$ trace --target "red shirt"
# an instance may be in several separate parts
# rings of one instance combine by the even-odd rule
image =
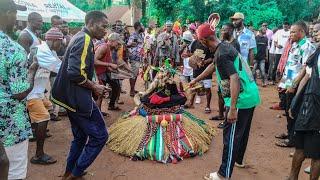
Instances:
[[[108,44],[104,42],[104,43],[99,44],[95,46],[95,51],[96,53],[98,49],[102,48],[106,48],[106,54],[105,54],[103,59],[100,60],[104,62],[110,63],[112,62],[111,53],[111,52],[110,48]],[[107,68],[106,66],[96,65],[95,66],[96,74],[99,75],[107,72]]]

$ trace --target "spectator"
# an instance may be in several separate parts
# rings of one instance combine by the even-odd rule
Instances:
[[[117,99],[120,95],[120,85],[119,80],[115,79],[112,79],[111,74],[111,72],[117,70],[118,66],[116,65],[118,64],[113,61],[112,54],[117,51],[117,50],[122,42],[118,33],[112,33],[108,36],[108,40],[107,42],[103,42],[98,45],[96,45],[95,50],[95,64],[97,76],[101,85],[104,85],[109,84],[111,88],[111,92],[109,105],[108,109],[111,110],[120,110],[118,106],[117,108],[115,105]],[[103,97],[100,97],[97,103],[100,109],[101,109],[101,105]]]
[[[72,39],[72,35],[70,33],[68,22],[64,21],[63,22],[63,23],[61,27],[61,32],[63,33],[64,37],[63,41],[63,45],[62,49],[65,50],[69,44],[70,40]]]
[[[275,81],[272,80],[273,68],[275,57],[275,47],[273,39],[275,35],[278,30],[276,27],[274,30],[273,28],[273,35],[270,42],[270,47],[268,53],[269,54],[268,57],[269,64],[268,73],[268,80],[270,81],[269,84],[271,85],[275,85]]]
[[[136,81],[139,73],[139,69],[141,65],[141,63],[143,56],[143,52],[144,34],[144,30],[143,26],[140,22],[136,22],[134,25],[135,32],[131,35],[128,41],[127,45],[129,52],[129,59],[132,71],[133,71],[134,75],[134,77],[130,79],[130,96],[132,97],[134,96],[136,92],[135,87]]]
[[[8,179],[9,165],[9,160],[6,153],[5,149],[2,142],[0,140],[0,179],[2,180],[6,180]]]
[[[63,21],[61,17],[57,15],[55,15],[51,17],[51,25],[52,27],[57,28],[61,30],[62,29]]]
[[[31,121],[34,125],[37,145],[35,154],[30,161],[31,163],[44,165],[53,164],[57,162],[54,158],[44,153],[44,142],[45,142],[47,126],[50,119],[50,115],[48,111],[49,108],[53,108],[51,102],[46,99],[44,93],[48,83],[50,82],[50,71],[57,73],[61,65],[61,61],[58,57],[56,52],[60,49],[62,45],[63,35],[58,28],[51,28],[45,35],[46,42],[43,42],[39,45],[32,47],[37,49],[30,54],[30,56],[37,56],[40,66],[35,78],[35,83],[34,87],[27,97],[27,107]]]
[[[260,28],[260,29],[257,36],[256,37],[257,49],[257,53],[255,56],[255,61],[253,69],[253,75],[256,81],[256,70],[260,70],[262,81],[262,86],[265,87],[266,87],[266,82],[265,67],[265,63],[267,59],[268,44],[268,40],[266,36],[266,29],[264,28]]]
[[[320,116],[319,111],[319,97],[320,97],[319,93],[320,83],[319,78],[320,56],[320,47],[318,47],[316,51],[306,62],[307,66],[305,71],[301,75],[302,79],[300,83],[295,97],[291,106],[293,108],[291,111],[293,116],[292,119],[296,118],[295,127],[295,152],[293,156],[291,169],[290,173],[289,180],[293,180],[298,179],[301,166],[305,158],[311,158],[311,168],[304,169],[306,170],[304,171],[310,174],[310,179],[314,180],[319,179],[320,171],[320,159],[319,155],[320,147],[320,141],[319,143],[320,136],[319,132],[320,128],[319,119]],[[318,42],[320,40],[320,33],[317,33],[319,36]],[[317,28],[315,24],[315,28]]]
[[[28,154],[28,140],[32,133],[27,112],[25,99],[34,86],[34,79],[38,66],[36,58],[32,59],[32,63],[31,66],[28,62],[26,51],[17,43],[12,40],[7,34],[12,34],[16,19],[17,10],[28,10],[25,6],[16,5],[13,0],[2,0],[0,3],[0,54],[1,58],[0,69],[2,69],[0,76],[0,126],[0,141],[3,145],[9,161],[9,167],[8,176],[4,179],[25,179],[27,174]],[[1,163],[0,176],[1,178],[7,174],[6,167],[7,165],[5,156],[1,153]],[[2,146],[1,144],[0,151],[3,152]]]
[[[21,32],[19,37],[18,38],[18,43],[25,49],[28,54],[30,53],[30,47],[35,46],[40,44],[40,41],[37,34],[37,31],[41,29],[43,22],[42,16],[39,13],[33,12],[28,15],[28,23],[27,27],[23,30]]]
[[[272,77],[272,81],[275,83],[276,81],[277,69],[281,55],[283,54],[284,48],[289,38],[290,34],[290,27],[288,22],[284,22],[283,25],[283,29],[278,30],[275,34],[273,38],[275,49],[275,53],[274,51],[275,56],[273,57],[275,57],[273,65]]]
[[[248,29],[244,26],[244,15],[241,13],[237,12],[231,17],[230,18],[235,28],[234,35],[234,36],[238,41],[240,45],[240,51],[242,58],[248,62],[250,64],[248,65],[253,65],[254,59],[254,50],[256,47],[255,37],[253,32]]]
[[[291,41],[285,49],[287,49],[281,58],[279,65],[278,71],[283,72],[283,74],[278,86],[281,96],[285,97],[286,102],[285,106],[285,110],[287,121],[287,133],[283,133],[275,137],[277,138],[284,139],[277,142],[276,145],[280,147],[292,147],[295,145],[294,138],[294,131],[295,119],[289,116],[289,110],[292,100],[296,93],[296,90],[301,79],[301,75],[304,71],[305,64],[310,55],[315,51],[315,47],[311,43],[306,37],[307,30],[307,26],[304,22],[300,21],[292,25],[290,31],[290,37]]]
[[[179,51],[178,37],[176,35],[172,30],[173,23],[171,21],[167,21],[166,24],[166,28],[165,32],[162,32],[157,38],[157,46],[155,58],[157,59],[157,65],[162,66],[165,59],[170,58],[172,64],[174,64],[180,62]]]
[[[191,43],[190,48],[190,52],[198,59],[197,62],[197,67],[193,69],[193,78],[195,78],[201,74],[213,61],[213,53],[211,53],[210,49],[206,47],[198,40],[195,40]],[[211,101],[212,95],[211,91],[212,83],[212,75],[209,75],[201,81],[205,90],[206,98],[206,106],[204,111],[208,114],[211,113]],[[195,96],[194,94],[190,99],[190,103],[185,106],[187,108],[193,108],[193,103]],[[197,55],[194,54],[197,52],[201,52],[203,54],[203,58]],[[196,97],[196,104],[200,104],[200,97]]]

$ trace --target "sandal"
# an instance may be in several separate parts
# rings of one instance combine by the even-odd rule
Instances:
[[[35,156],[31,158],[30,162],[33,164],[48,165],[53,164],[57,162],[58,161],[54,159],[50,156],[46,154],[42,155],[44,156],[38,157]]]
[[[110,117],[110,114],[105,112],[101,112],[102,115],[108,117]]]
[[[280,107],[279,103],[275,104],[274,105],[270,107],[270,109],[275,110],[284,110],[284,109]]]
[[[124,101],[119,100],[118,99],[117,104],[123,105],[124,103]]]
[[[285,140],[276,142],[275,145],[279,147],[289,148],[294,147],[294,144],[288,141],[290,140],[286,139]]]
[[[216,115],[218,116],[214,116],[209,119],[210,120],[220,121],[225,119],[224,116]]]
[[[184,109],[194,109],[194,105],[186,104],[185,106],[184,104]]]
[[[205,108],[205,113],[207,114],[211,113],[211,109],[208,107]]]
[[[115,106],[112,106],[108,107],[108,110],[114,111],[118,111],[121,110],[119,107]]]
[[[225,128],[227,123],[224,121],[222,122],[218,125],[219,130],[220,129],[224,129]]]
[[[287,139],[288,137],[289,136],[285,133],[281,133],[283,134],[276,135],[275,138],[280,139]]]

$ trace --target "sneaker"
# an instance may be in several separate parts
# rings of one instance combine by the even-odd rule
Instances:
[[[311,167],[310,166],[304,169],[304,171],[305,173],[310,174],[311,171]]]
[[[195,104],[196,102],[196,104],[200,104],[201,102],[201,100],[200,96],[196,96]]]
[[[204,179],[209,180],[222,180],[225,178],[221,178],[218,174],[217,172],[213,172],[215,173],[210,173],[210,175],[209,176],[205,176]]]

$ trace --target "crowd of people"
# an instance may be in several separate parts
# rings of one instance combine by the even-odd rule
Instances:
[[[36,149],[30,162],[34,164],[47,165],[57,163],[56,159],[45,152],[45,140],[51,136],[48,126],[49,121],[60,121],[62,116],[67,115],[70,121],[73,136],[64,174],[62,179],[80,179],[86,174],[85,170],[91,165],[107,142],[109,136],[103,118],[111,115],[102,111],[102,102],[108,100],[108,111],[122,110],[118,105],[125,104],[119,97],[126,93],[122,87],[124,82],[128,80],[130,85],[129,96],[134,97],[137,93],[136,88],[137,78],[142,77],[146,90],[157,73],[157,68],[165,65],[168,61],[179,73],[180,92],[200,84],[201,90],[191,93],[184,108],[195,108],[194,104],[201,104],[201,96],[205,96],[206,102],[205,113],[211,114],[212,84],[216,78],[217,87],[219,114],[208,119],[222,121],[218,127],[223,129],[223,146],[222,162],[218,171],[209,174],[206,179],[215,180],[231,178],[234,166],[245,168],[244,158],[250,133],[251,124],[255,109],[261,102],[258,84],[264,87],[276,85],[279,95],[279,103],[274,104],[270,109],[283,110],[287,120],[287,128],[284,133],[275,136],[279,141],[275,144],[280,147],[295,147],[289,179],[294,180],[298,179],[302,162],[307,158],[312,158],[311,167],[305,171],[310,173],[310,179],[318,179],[320,174],[320,125],[319,121],[320,95],[319,91],[320,85],[320,22],[313,22],[308,25],[302,21],[291,24],[284,21],[282,27],[270,30],[267,23],[263,23],[257,31],[246,26],[244,14],[237,12],[230,18],[230,22],[224,24],[218,29],[219,15],[214,13],[202,24],[198,22],[193,23],[187,22],[183,26],[180,18],[174,22],[168,19],[162,29],[150,24],[146,29],[140,22],[134,23],[132,31],[119,20],[110,27],[108,17],[100,11],[87,12],[84,28],[72,36],[69,30],[68,23],[56,15],[51,18],[51,28],[46,32],[42,32],[43,17],[35,12],[28,14],[28,26],[20,32],[16,41],[10,36],[15,26],[17,10],[24,11],[26,7],[16,5],[13,0],[2,0],[0,4],[0,141],[0,179],[25,179],[27,172],[29,142],[36,141]]]

